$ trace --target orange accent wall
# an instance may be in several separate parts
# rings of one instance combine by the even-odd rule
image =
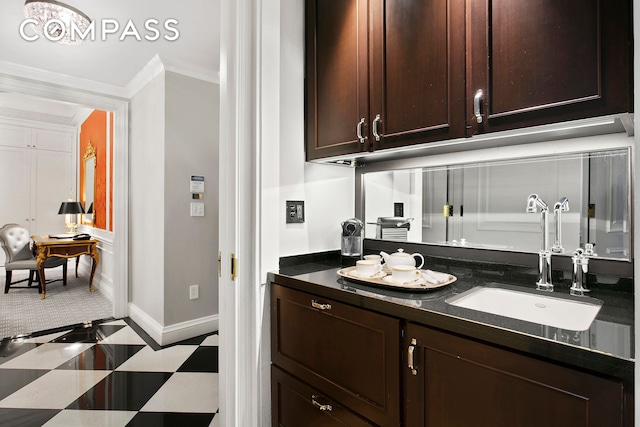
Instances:
[[[95,195],[94,208],[95,220],[93,226],[97,228],[106,229],[107,217],[107,113],[109,115],[113,124],[113,113],[109,113],[104,111],[94,110],[81,126],[80,133],[80,146],[78,155],[79,163],[80,179],[79,194],[77,198],[81,202],[84,198],[84,166],[83,157],[89,142],[96,148],[96,157]],[[113,125],[111,124],[109,133],[110,139],[110,149],[108,154],[110,158],[110,170],[109,213],[110,225],[109,229],[112,230],[113,182]]]

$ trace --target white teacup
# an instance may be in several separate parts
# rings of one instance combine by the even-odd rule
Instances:
[[[392,277],[395,282],[403,283],[408,282],[412,282],[420,278],[421,272],[414,267],[405,265],[400,265],[391,267]]]
[[[379,264],[383,263],[382,262],[382,258],[380,255],[376,254],[372,254],[370,255],[366,255],[363,257],[365,260],[374,261]]]
[[[357,275],[361,277],[365,277],[369,278],[374,276],[381,271],[381,267],[380,263],[373,260],[369,260],[365,259],[366,260],[358,260],[356,263],[356,271]]]

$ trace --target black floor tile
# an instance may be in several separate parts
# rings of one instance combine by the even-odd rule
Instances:
[[[5,427],[40,427],[60,412],[59,410],[27,409],[8,409],[0,408],[0,426]]]
[[[116,410],[139,411],[147,402],[171,376],[171,373],[148,372],[113,372],[105,378],[65,409],[96,410]]]
[[[186,413],[165,413],[139,412],[127,425],[127,427],[147,427],[151,426],[158,427],[208,427],[213,419],[214,414]]]
[[[218,346],[204,346],[202,347],[198,347],[194,352],[181,366],[178,370],[178,372],[209,372],[218,373]]]
[[[114,370],[136,353],[145,347],[144,345],[102,344],[98,343],[72,359],[58,367],[57,369],[86,370]]]
[[[49,372],[49,370],[16,369],[0,369],[0,400],[4,399],[16,391]],[[4,426],[3,425],[0,421],[0,426]]]
[[[125,325],[105,325],[96,324],[92,325],[88,325],[85,327],[75,329],[51,341],[54,343],[95,343],[104,339],[116,332],[125,327]]]
[[[0,365],[37,347],[40,344],[31,343],[27,343],[22,339],[5,339],[0,342]]]

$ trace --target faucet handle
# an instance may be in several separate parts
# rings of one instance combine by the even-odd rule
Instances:
[[[595,247],[595,243],[586,243],[585,245],[584,254],[587,256],[591,257],[595,257],[599,256],[594,252]]]

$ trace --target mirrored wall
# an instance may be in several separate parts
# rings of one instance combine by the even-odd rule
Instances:
[[[594,243],[598,257],[625,260],[631,259],[630,206],[630,157],[628,149],[615,150],[438,167],[364,173],[363,178],[363,203],[367,238],[374,238],[536,253],[540,250],[543,229],[540,209],[535,213],[527,213],[527,198],[534,193],[548,206],[548,231],[549,249],[555,242],[559,249],[555,252],[569,255],[587,243]]]

